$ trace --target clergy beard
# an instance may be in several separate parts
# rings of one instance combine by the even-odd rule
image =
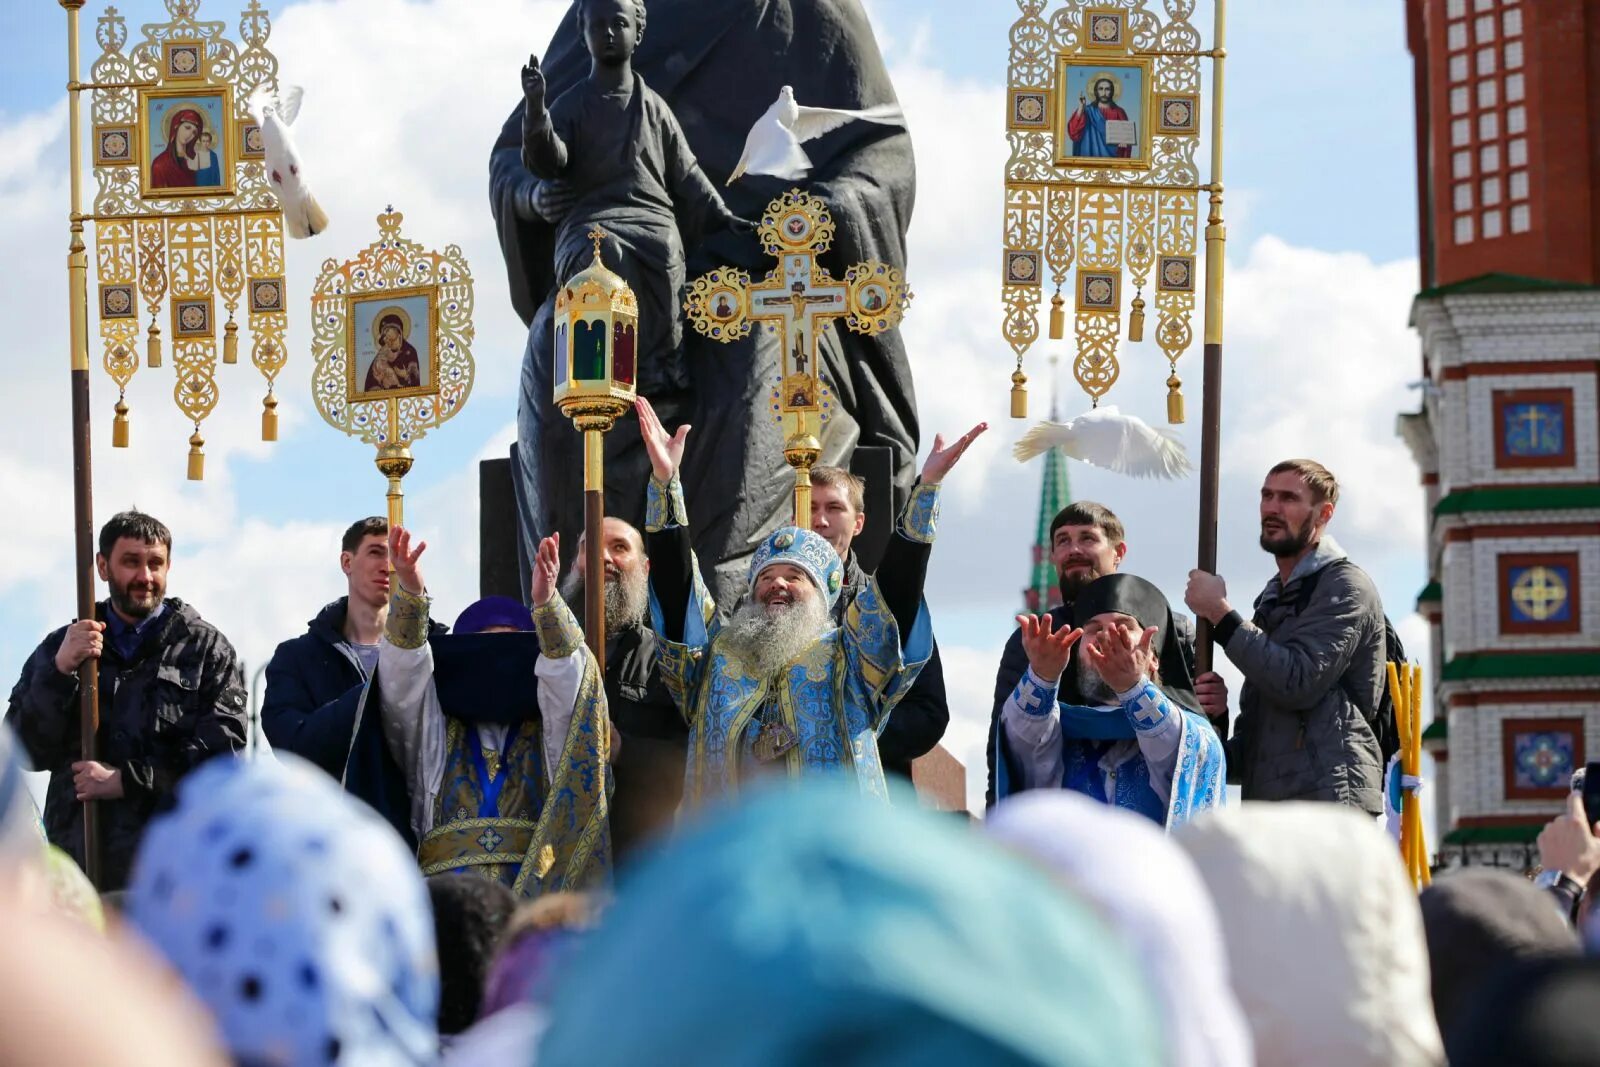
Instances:
[[[773,674],[797,658],[820,637],[829,622],[828,610],[820,597],[812,597],[772,611],[752,598],[740,607],[721,631],[719,638],[731,644],[733,652],[748,663],[762,676]]]
[[[1083,656],[1078,663],[1077,678],[1077,687],[1081,698],[1087,706],[1115,706],[1119,704],[1119,695],[1090,663]],[[1152,661],[1146,668],[1145,673],[1148,679],[1159,685],[1159,672],[1156,662]]]
[[[611,639],[627,629],[643,628],[648,610],[648,581],[642,570],[607,575],[603,595],[606,623],[606,636]],[[568,575],[561,589],[562,596],[581,619],[583,612],[584,587],[582,571],[575,567]]]
[[[1286,524],[1274,526],[1270,532],[1264,525],[1260,537],[1260,547],[1276,557],[1292,557],[1297,555],[1311,542],[1313,530],[1313,518],[1309,516],[1299,530],[1290,531]]]

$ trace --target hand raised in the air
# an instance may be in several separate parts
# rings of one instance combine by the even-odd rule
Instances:
[[[669,434],[647,399],[640,397],[635,401],[643,443],[656,480],[664,484],[668,483],[679,468],[684,454],[686,438],[691,428],[688,424],[680,426],[675,434]]]
[[[1056,629],[1049,614],[1037,615],[1020,615],[1015,618],[1021,630],[1023,647],[1034,675],[1042,681],[1052,684],[1059,679],[1070,657],[1071,648],[1082,636],[1082,630],[1072,628],[1065,622]]]
[[[419,561],[427,546],[426,542],[418,541],[413,545],[411,532],[403,527],[394,525],[389,532],[389,559],[403,590],[419,597],[427,591],[420,569]]]
[[[521,82],[528,110],[533,113],[544,110],[547,90],[547,84],[536,55],[530,55],[528,63],[521,69]]]
[[[532,569],[531,586],[530,592],[533,605],[537,607],[547,604],[556,596],[559,582],[559,532],[545,538],[539,543]]]
[[[943,435],[936,435],[932,448],[925,462],[921,475],[921,480],[924,484],[937,485],[947,476],[964,454],[968,448],[989,426],[984,422],[977,425],[948,447],[945,446]]]

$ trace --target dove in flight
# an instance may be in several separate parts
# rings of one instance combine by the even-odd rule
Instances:
[[[792,180],[803,178],[811,170],[812,162],[801,144],[856,120],[888,124],[903,124],[904,116],[898,104],[880,105],[862,110],[850,110],[799,106],[791,86],[786,85],[781,88],[777,101],[758,119],[749,132],[741,158],[727,181],[729,185],[745,174],[764,174]]]
[[[1114,405],[1096,408],[1065,423],[1042,421],[1027,431],[1014,447],[1013,454],[1020,463],[1057,447],[1067,456],[1107,470],[1136,477],[1175,479],[1188,474],[1192,467],[1183,443],[1171,432],[1153,428],[1138,417],[1121,414]]]
[[[286,231],[291,238],[304,239],[325,230],[329,220],[307,185],[303,166],[288,129],[298,115],[303,95],[301,87],[288,85],[280,93],[264,86],[250,99],[250,111],[260,125],[264,146],[265,163],[268,179],[284,214]]]

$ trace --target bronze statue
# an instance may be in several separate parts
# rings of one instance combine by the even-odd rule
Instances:
[[[783,339],[760,329],[731,346],[684,332],[681,301],[684,279],[728,263],[761,279],[772,266],[740,216],[754,218],[792,182],[751,174],[719,196],[717,190],[736,165],[749,130],[784,84],[817,106],[857,109],[896,103],[893,89],[859,0],[650,0],[648,35],[640,0],[576,0],[542,58],[524,68],[524,103],[511,115],[491,158],[491,195],[515,307],[530,328],[523,366],[517,465],[521,537],[530,554],[539,537],[560,530],[573,545],[581,528],[581,441],[552,403],[552,306],[558,285],[593,258],[586,230],[597,224],[613,235],[604,252],[606,263],[632,285],[640,302],[639,388],[670,427],[692,421],[698,428],[682,468],[699,555],[714,586],[727,574],[742,584],[744,558],[765,531],[789,519],[792,477],[781,458],[782,437],[767,400],[779,377]],[[915,184],[909,135],[901,124],[855,123],[806,144],[814,165],[805,188],[828,200],[837,228],[833,248],[822,260],[838,277],[850,263],[871,259],[902,268]],[[830,327],[818,339],[819,370],[835,396],[838,415],[824,427],[823,462],[845,462],[856,445],[889,446],[895,458],[897,507],[909,490],[917,442],[914,395],[903,346],[896,330],[874,337],[842,336]],[[620,422],[606,440],[607,513],[641,525],[648,467],[633,420]]]

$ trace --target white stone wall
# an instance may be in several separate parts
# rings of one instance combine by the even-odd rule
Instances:
[[[1468,488],[1538,484],[1595,484],[1600,481],[1600,404],[1592,362],[1600,359],[1600,292],[1450,296],[1417,302],[1413,313],[1432,385],[1424,393],[1424,417],[1407,419],[1404,432],[1422,471],[1437,470],[1439,484],[1429,494],[1430,510],[1442,496]],[[1442,588],[1440,625],[1432,629],[1435,678],[1443,662],[1466,653],[1595,647],[1600,641],[1600,511],[1549,510],[1446,515],[1431,524],[1430,562]],[[1442,708],[1452,693],[1479,693],[1479,704],[1454,707],[1449,714],[1448,761],[1441,770],[1435,796],[1441,834],[1463,816],[1525,816],[1536,822],[1558,809],[1554,801],[1506,801],[1501,724],[1508,718],[1584,718],[1586,757],[1600,759],[1600,704],[1556,701],[1542,704],[1495,703],[1494,692],[1594,690],[1594,679],[1532,678],[1443,683],[1435,694]],[[1581,592],[1579,632],[1563,635],[1500,635],[1499,553],[1577,552]],[[1494,466],[1496,429],[1492,394],[1498,390],[1573,389],[1574,464],[1570,467],[1498,468]],[[1541,523],[1592,523],[1594,535],[1480,538],[1449,542],[1446,534],[1464,527],[1531,526]],[[1469,373],[1474,364],[1590,362],[1570,372],[1542,367],[1538,373]],[[1503,847],[1522,855],[1521,845]]]
[[[1441,580],[1445,655],[1447,659],[1469,652],[1525,649],[1559,649],[1593,647],[1600,638],[1600,534],[1588,537],[1574,535],[1553,537],[1485,538],[1447,543],[1442,554]],[[1574,607],[1581,621],[1578,632],[1558,634],[1500,634],[1500,588],[1498,558],[1501,554],[1541,553],[1577,553],[1580,603]]]
[[[1454,296],[1417,305],[1415,316],[1435,390],[1426,403],[1436,438],[1441,493],[1468,486],[1561,482],[1600,482],[1600,428],[1597,424],[1595,376],[1591,369],[1523,375],[1496,374],[1446,380],[1446,371],[1475,364],[1600,360],[1600,293],[1578,293]],[[1494,463],[1494,426],[1492,394],[1497,388],[1574,388],[1574,468],[1495,468]]]
[[[1463,816],[1527,816],[1534,820],[1549,818],[1559,811],[1559,801],[1507,800],[1505,794],[1505,770],[1502,749],[1502,724],[1506,719],[1584,718],[1585,759],[1600,759],[1600,703],[1591,701],[1580,703],[1502,704],[1482,703],[1469,707],[1459,706],[1452,710],[1449,731],[1450,766],[1454,772],[1449,780],[1449,823]],[[1473,773],[1460,773],[1470,767]]]

